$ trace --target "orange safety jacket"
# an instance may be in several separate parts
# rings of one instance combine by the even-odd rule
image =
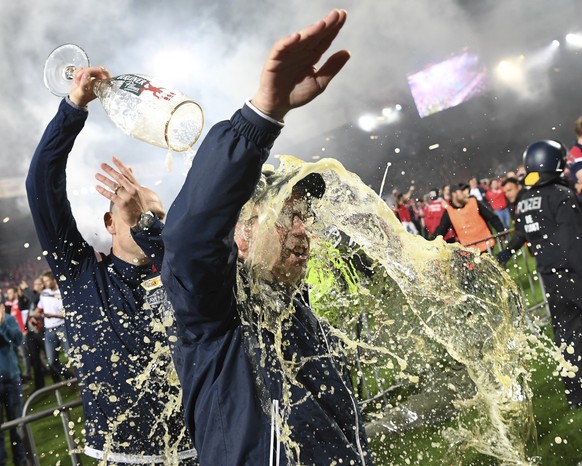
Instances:
[[[457,208],[451,205],[447,205],[446,208],[451,222],[457,234],[460,243],[465,246],[471,244],[471,247],[477,248],[483,253],[494,246],[495,242],[491,236],[491,232],[486,222],[480,214],[476,198],[470,197],[466,205],[462,208]],[[478,242],[479,240],[489,238],[488,240]]]

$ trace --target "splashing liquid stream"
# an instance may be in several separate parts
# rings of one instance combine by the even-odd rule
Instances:
[[[306,362],[284,357],[285,340],[282,335],[294,307],[265,283],[270,279],[267,271],[257,265],[272,245],[274,225],[285,200],[290,196],[291,186],[311,172],[321,173],[326,183],[325,196],[312,202],[317,221],[311,227],[311,255],[307,275],[312,307],[320,317],[331,325],[350,361],[354,363],[352,378],[367,420],[366,430],[375,448],[376,464],[403,464],[390,456],[389,442],[373,442],[374,438],[388,438],[393,434],[428,425],[438,426],[452,464],[462,464],[466,452],[470,449],[497,459],[500,464],[534,465],[539,460],[525,446],[535,435],[527,362],[541,350],[547,351],[547,343],[530,334],[524,320],[524,308],[516,285],[491,257],[439,239],[431,242],[408,233],[383,201],[355,175],[345,170],[339,162],[329,158],[307,164],[291,156],[280,156],[279,173],[293,175],[286,187],[273,194],[262,208],[258,220],[258,242],[246,264],[251,294],[261,296],[261,306],[251,304],[246,293],[239,291],[238,302],[246,313],[259,313],[258,324],[273,337],[268,347],[259,332],[252,352],[274,346],[283,387],[279,420],[288,451],[297,451],[300,446],[292,442],[291,428],[287,424],[291,401],[287,395],[297,382],[296,374]],[[247,220],[256,214],[252,198],[241,213],[241,220]],[[560,367],[568,369],[568,364],[555,348],[549,351]],[[266,412],[270,410],[270,396],[264,395],[263,405]]]

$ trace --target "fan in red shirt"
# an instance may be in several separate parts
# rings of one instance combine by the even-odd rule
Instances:
[[[446,201],[441,197],[439,197],[438,188],[433,188],[429,193],[429,201],[424,208],[424,225],[430,237],[432,237],[439,224],[445,210]],[[455,232],[451,227],[443,239],[448,242],[455,241]]]
[[[511,221],[510,214],[508,207],[508,202],[503,190],[500,186],[499,178],[491,180],[490,189],[486,193],[486,198],[489,202],[491,208],[500,219],[502,222],[505,229],[508,229]]]
[[[394,212],[408,232],[414,234],[419,234],[417,229],[412,220],[410,211],[407,204],[414,187],[412,185],[406,194],[399,193],[394,189],[393,194],[395,203]]]

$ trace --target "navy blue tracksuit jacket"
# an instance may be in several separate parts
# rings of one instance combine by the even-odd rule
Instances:
[[[269,331],[256,325],[241,325],[241,311],[236,302],[237,247],[232,236],[241,208],[250,198],[259,179],[262,166],[280,129],[246,106],[230,119],[213,127],[198,151],[183,187],[169,211],[163,235],[165,250],[162,279],[175,311],[178,337],[174,357],[183,389],[186,420],[203,466],[325,465],[336,464],[372,465],[358,406],[354,398],[347,368],[328,329],[313,315],[303,295],[289,297],[295,309],[287,321],[281,323],[283,344],[278,347]],[[274,352],[279,349],[285,361],[297,368],[296,378],[291,388],[283,392],[279,362]],[[288,412],[289,439],[279,438],[276,412]],[[259,338],[266,346],[262,352],[254,345]],[[250,295],[250,299],[260,306],[261,298]]]

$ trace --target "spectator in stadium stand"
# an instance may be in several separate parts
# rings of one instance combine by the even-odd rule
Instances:
[[[509,210],[511,219],[514,221],[516,216],[515,209],[519,200],[520,195],[522,191],[523,186],[517,178],[513,177],[507,177],[502,183],[502,188],[508,203]]]
[[[424,208],[424,224],[430,238],[433,235],[440,222],[441,218],[445,211],[446,202],[438,195],[438,191],[436,188],[432,188],[428,195],[429,201]]]
[[[468,179],[468,181],[470,190],[470,195],[476,198],[479,202],[484,202],[485,198],[486,190],[480,184],[478,180],[475,176],[474,176]]]
[[[575,193],[579,203],[582,205],[582,162],[578,162],[573,165],[570,169],[570,174]]]
[[[508,229],[511,221],[510,214],[508,207],[508,201],[502,188],[501,189],[499,179],[495,178],[491,180],[489,189],[486,193],[486,198],[489,202],[489,204],[494,213],[499,217],[506,229]]]
[[[61,293],[54,275],[51,271],[45,271],[41,277],[45,288],[42,290],[35,315],[36,318],[42,316],[44,322],[45,332],[45,338],[44,345],[49,365],[52,378],[55,383],[61,381],[61,377],[65,380],[72,378],[72,374],[60,360],[59,355],[61,348],[67,353],[69,352],[69,342],[65,327],[64,310]]]
[[[448,184],[446,184],[442,186],[441,191],[442,198],[448,203],[451,199],[451,186]]]
[[[573,166],[574,164],[582,162],[582,115],[576,119],[574,127],[575,133],[577,137],[576,143],[570,148],[566,161],[569,168]]]
[[[411,205],[413,209],[414,216],[413,221],[416,225],[417,229],[423,237],[426,237],[426,231],[424,223],[424,218],[425,200],[422,198],[412,201]]]
[[[492,234],[488,224],[489,224],[498,232],[504,231],[504,227],[499,217],[495,214],[481,202],[469,194],[470,190],[469,186],[464,183],[459,183],[451,188],[452,200],[446,206],[440,222],[434,233],[433,237],[444,235],[452,225],[462,246],[468,246],[477,248],[482,252],[486,252],[494,246],[495,240],[491,238]]]

